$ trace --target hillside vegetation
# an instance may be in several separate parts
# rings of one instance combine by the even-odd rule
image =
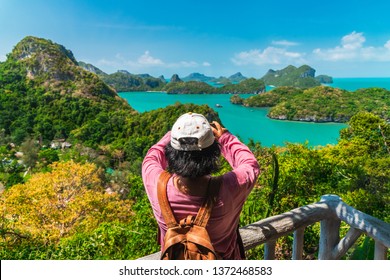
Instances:
[[[318,86],[322,83],[332,83],[332,78],[325,75],[321,75],[317,77],[315,75],[316,70],[311,67],[307,65],[303,65],[297,68],[297,67],[290,65],[285,68],[280,70],[274,70],[270,69],[261,79],[265,82],[266,85],[281,86],[289,86],[301,88],[308,88]]]
[[[205,94],[228,93],[234,94],[247,93],[252,93],[257,94],[261,93],[265,91],[265,86],[263,81],[258,79],[250,78],[244,80],[237,84],[230,84],[217,88],[210,85],[204,82],[195,81],[183,82],[171,82],[164,86],[163,90],[170,94]]]
[[[0,186],[0,259],[98,260],[103,259],[135,259],[160,250],[156,240],[157,226],[143,186],[140,166],[146,151],[170,129],[178,116],[189,111],[202,113],[209,119],[221,122],[217,113],[206,105],[178,104],[140,114],[136,112],[96,75],[79,67],[70,51],[48,40],[28,36],[16,46],[5,62],[0,63]],[[361,112],[350,118],[348,128],[341,131],[338,145],[311,148],[306,144],[288,144],[284,147],[265,148],[251,140],[248,144],[260,164],[262,173],[244,207],[240,219],[241,226],[318,201],[323,194],[338,194],[348,205],[390,223],[390,123],[373,113]],[[317,259],[319,226],[315,225],[305,229],[304,258]],[[345,259],[372,259],[373,243],[362,237],[356,246],[347,253]],[[277,259],[291,259],[291,236],[277,240]],[[249,259],[263,259],[264,248],[259,246],[246,253]],[[273,93],[266,103],[275,104],[286,97]],[[219,174],[232,170],[226,161],[221,158]],[[67,140],[71,144],[60,149],[52,143]],[[285,87],[284,92],[286,96],[295,92]],[[342,227],[343,234],[348,230]],[[299,91],[296,96],[304,93]]]
[[[360,89],[354,92],[325,86],[321,86],[308,89],[303,89],[292,87],[284,87],[276,88],[266,93],[250,97],[246,99],[242,99],[238,97],[232,97],[231,102],[237,104],[242,104],[249,107],[270,107],[268,115],[270,118],[284,120],[324,122],[347,122],[355,113],[363,111],[371,112],[385,119],[390,120],[390,91],[382,88],[374,88]]]
[[[97,75],[106,83],[119,92],[144,91],[166,91],[169,93],[179,93],[183,94],[190,93],[219,93],[215,86],[210,86],[210,84],[214,84],[222,86],[233,84],[237,84],[247,79],[239,72],[228,77],[222,77],[217,78],[213,77],[209,77],[199,73],[193,73],[180,79],[176,73],[168,83],[163,76],[156,78],[148,74],[132,74],[125,70],[119,70],[113,74],[108,74],[91,64],[80,61],[77,63],[84,69]],[[235,86],[235,92],[242,92],[246,89],[239,90],[239,87]],[[179,81],[183,83],[179,85],[173,85],[174,83]]]

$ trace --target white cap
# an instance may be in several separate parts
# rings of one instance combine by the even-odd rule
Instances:
[[[211,127],[207,119],[203,115],[195,113],[190,112],[182,115],[178,118],[172,128],[171,135],[171,145],[174,149],[178,150],[187,151],[197,151],[201,150],[210,146],[214,143],[215,138]],[[187,144],[183,145],[178,140],[182,138],[194,138],[198,139],[198,143],[194,145]]]

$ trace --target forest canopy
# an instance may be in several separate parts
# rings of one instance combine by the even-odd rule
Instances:
[[[235,104],[242,104],[249,107],[270,107],[268,117],[275,119],[299,121],[328,122],[346,122],[357,112],[365,111],[370,112],[390,121],[390,91],[382,88],[374,88],[360,89],[353,92],[336,88],[325,86],[320,86],[307,89],[302,89],[294,87],[278,87],[268,92],[243,99],[236,96],[231,96],[231,102]]]

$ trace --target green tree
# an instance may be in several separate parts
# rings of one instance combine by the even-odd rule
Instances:
[[[22,159],[24,164],[29,168],[34,168],[37,163],[38,159],[38,153],[40,148],[37,140],[36,140],[32,138],[27,138],[22,144],[20,148],[20,150],[23,154]]]

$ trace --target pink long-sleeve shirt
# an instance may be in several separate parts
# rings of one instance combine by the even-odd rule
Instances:
[[[252,189],[256,181],[259,174],[259,166],[257,160],[247,146],[240,142],[235,136],[226,131],[219,139],[222,154],[232,167],[233,170],[223,175],[222,186],[216,203],[212,211],[207,227],[208,232],[215,249],[224,259],[240,259],[240,253],[237,241],[237,229],[239,221],[239,216],[245,201]],[[170,131],[161,140],[150,148],[144,159],[142,167],[142,174],[144,185],[156,219],[160,229],[159,241],[163,248],[164,238],[167,228],[162,215],[157,196],[157,184],[159,176],[163,170],[167,168],[167,163],[164,153],[164,147],[170,142]],[[196,215],[205,197],[187,195],[179,191],[173,184],[173,178],[174,174],[167,183],[167,194],[172,210],[177,221],[179,221],[189,215]]]

